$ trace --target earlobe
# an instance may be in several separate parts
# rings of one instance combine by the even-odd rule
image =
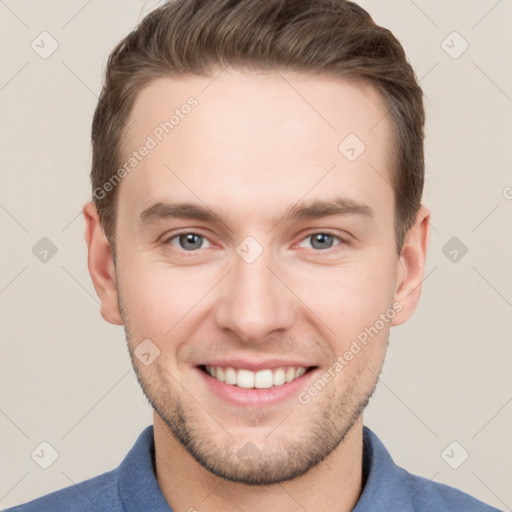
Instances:
[[[397,282],[394,301],[401,305],[401,310],[392,321],[392,325],[399,325],[404,323],[411,317],[415,310],[420,298],[428,245],[429,239],[429,229],[430,211],[424,207],[421,207],[416,216],[416,221],[406,235],[397,265]]]
[[[95,289],[101,303],[101,313],[103,318],[108,322],[115,325],[121,325],[123,324],[118,305],[118,292],[116,284],[115,268],[110,245],[104,236],[96,207],[92,201],[84,205],[83,212],[85,223],[85,238],[88,250],[88,267],[93,283]]]

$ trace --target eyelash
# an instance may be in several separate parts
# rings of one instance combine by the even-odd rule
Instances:
[[[327,249],[318,249],[310,248],[314,253],[325,254],[338,250],[335,248],[349,244],[346,240],[335,234],[328,231],[313,231],[301,238],[300,243],[316,235],[321,234],[331,236],[340,242]],[[199,236],[207,240],[211,244],[213,244],[209,240],[207,235],[199,231],[183,231],[174,234],[171,236],[166,238],[163,243],[166,245],[171,245],[171,240],[177,239],[181,236],[190,234]],[[184,249],[175,247],[179,252],[186,253],[190,255],[189,257],[193,257],[194,253],[198,253],[200,249],[188,251]]]

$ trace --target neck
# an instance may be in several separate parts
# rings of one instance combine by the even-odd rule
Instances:
[[[231,482],[214,475],[200,465],[171,434],[159,416],[154,413],[154,430],[156,461],[156,474],[162,493],[174,512],[216,512],[220,510],[227,512],[235,511],[258,512],[262,510],[279,510],[283,512],[302,512],[306,510],[314,510],[318,512],[348,512],[353,510],[362,491],[362,468],[363,430],[362,417],[356,422],[343,441],[327,458],[304,475],[293,480],[267,486],[254,486]]]

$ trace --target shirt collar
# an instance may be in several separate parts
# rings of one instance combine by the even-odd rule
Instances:
[[[366,480],[363,492],[352,512],[388,512],[392,510],[399,512],[414,512],[413,501],[407,486],[407,472],[395,464],[384,446],[375,434],[368,428],[364,426],[363,435],[363,474]],[[122,502],[127,512],[138,512],[150,510],[154,512],[172,512],[162,493],[156,478],[155,467],[155,452],[153,426],[149,425],[141,434],[135,444],[119,467],[119,489]]]
[[[407,472],[395,464],[387,450],[375,434],[368,428],[364,426],[363,435],[363,474],[367,477],[364,489],[353,512],[388,512],[392,510],[396,512],[414,512],[413,498],[407,485]]]
[[[149,425],[140,435],[135,444],[119,467],[119,492],[126,512],[144,512],[149,510],[153,512],[173,512],[164,497],[157,481],[155,469],[155,451],[153,425]]]

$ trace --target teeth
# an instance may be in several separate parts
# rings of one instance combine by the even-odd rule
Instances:
[[[297,378],[301,376],[306,373],[306,368],[302,367],[301,367],[297,369],[296,373],[295,378]]]
[[[264,389],[290,382],[298,378],[306,373],[306,367],[283,367],[272,369],[266,369],[255,372],[245,369],[236,369],[232,367],[223,367],[206,365],[206,369],[207,373],[221,382],[231,385],[235,385],[242,388],[253,388]]]
[[[237,373],[234,368],[230,367],[225,368],[225,373],[224,375],[225,379],[225,383],[231,385],[236,385],[237,383]]]
[[[274,384],[273,379],[273,375],[272,370],[268,369],[266,370],[262,370],[254,373],[254,387],[259,388],[271,388]]]
[[[273,371],[273,384],[276,385],[281,385],[285,383],[286,381],[284,368],[279,368]]]
[[[255,373],[249,370],[239,369],[236,375],[236,379],[234,383],[239,387],[246,388],[253,388],[255,385]],[[235,372],[235,370],[232,371]]]

